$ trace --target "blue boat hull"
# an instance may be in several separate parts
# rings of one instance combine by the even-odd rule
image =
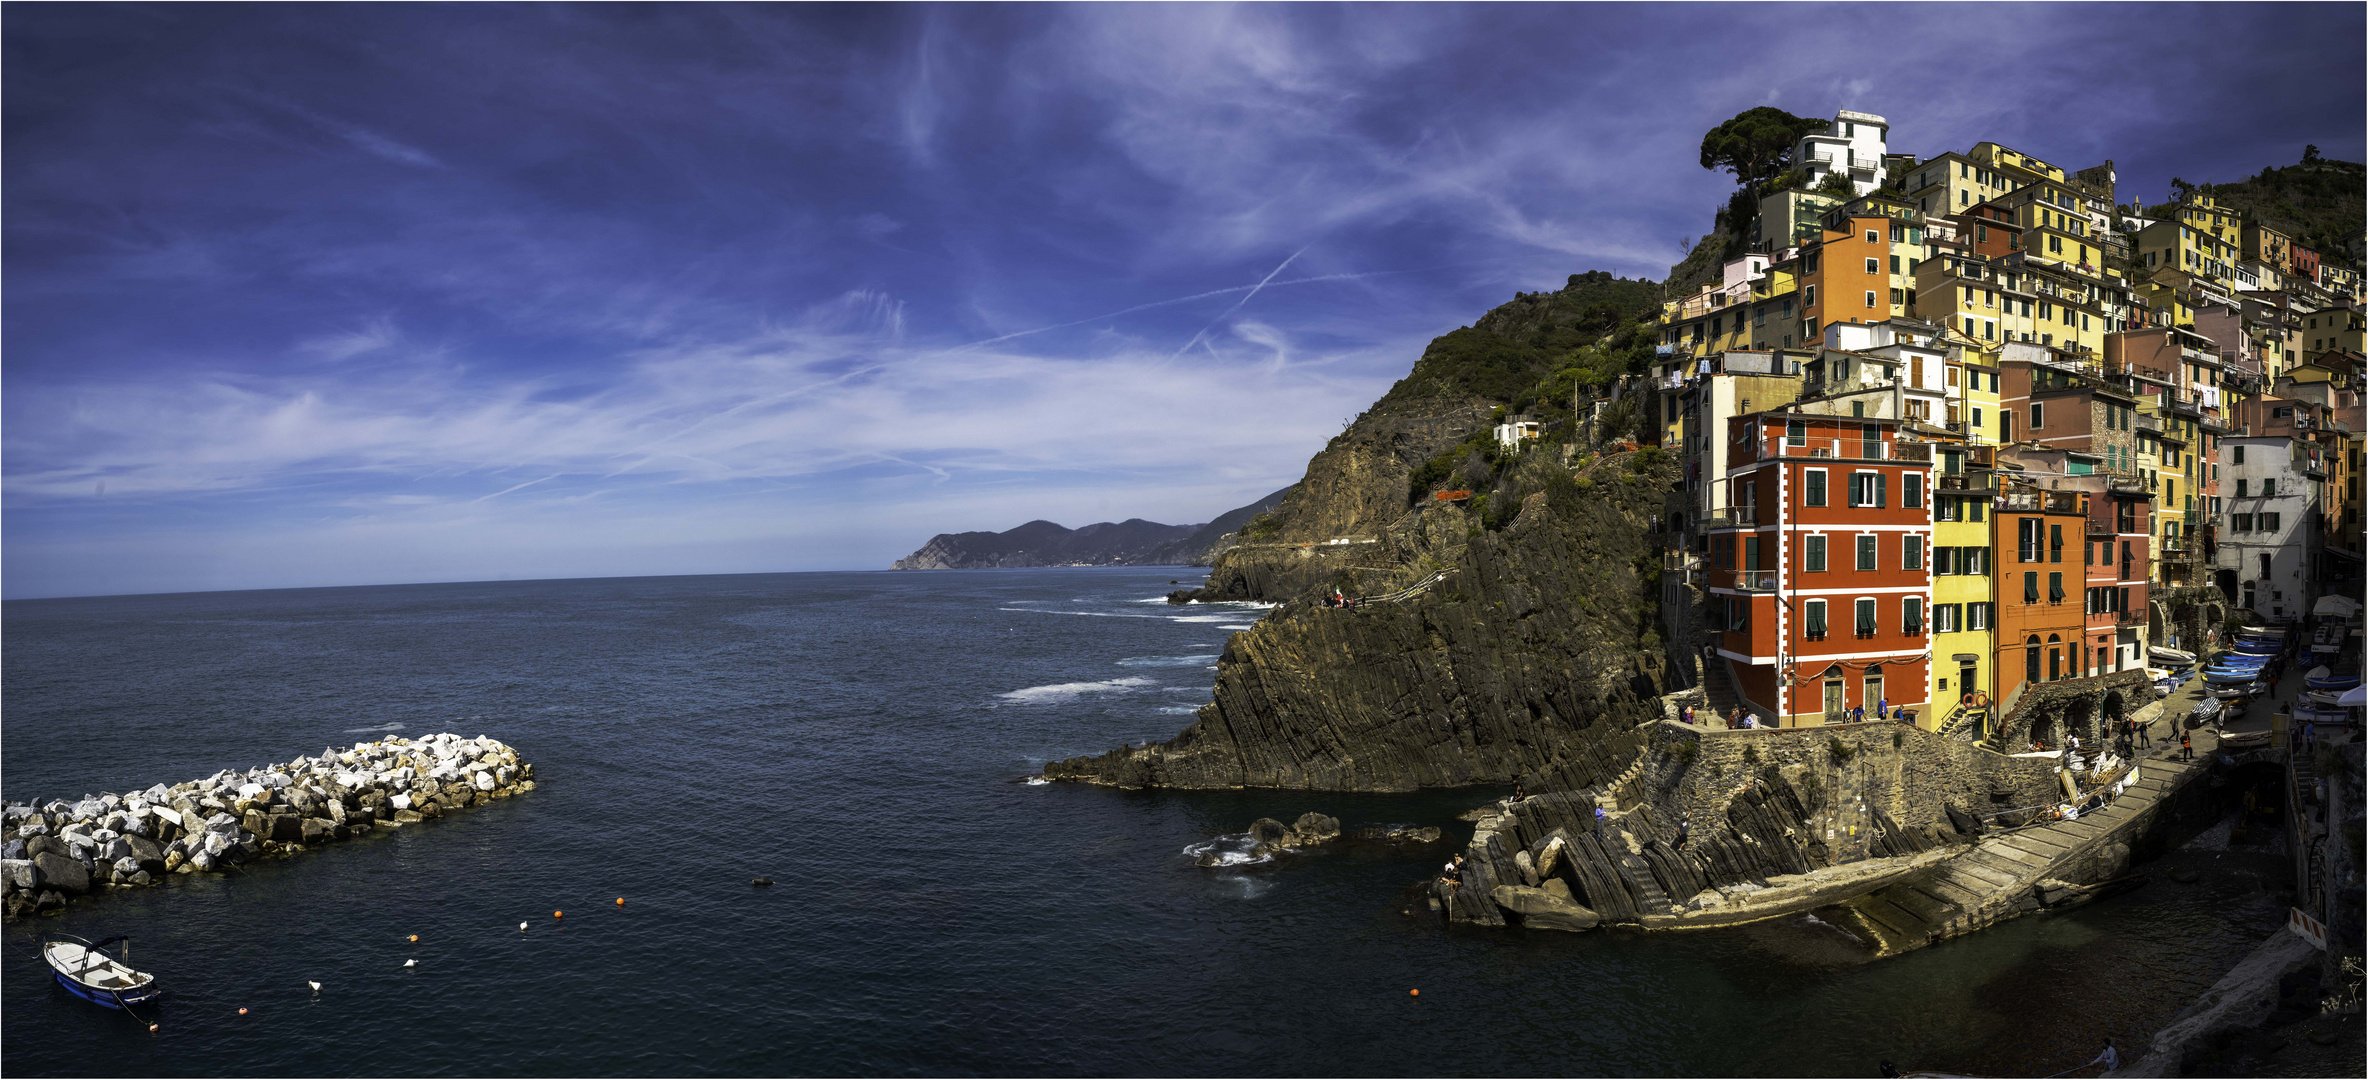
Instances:
[[[161,995],[161,989],[152,984],[147,987],[128,994],[118,994],[96,990],[83,985],[62,973],[52,971],[56,981],[70,993],[83,999],[110,1009],[121,1009],[128,1005],[143,1005]]]

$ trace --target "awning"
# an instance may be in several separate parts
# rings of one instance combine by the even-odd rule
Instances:
[[[2350,619],[2361,611],[2361,603],[2346,596],[2340,595],[2327,595],[2318,600],[2313,609],[2313,615]]]
[[[2356,686],[2345,692],[2338,700],[2338,706],[2343,707],[2361,707],[2368,706],[2368,683],[2361,686]]]

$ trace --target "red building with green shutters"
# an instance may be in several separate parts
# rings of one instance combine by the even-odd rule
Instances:
[[[1727,513],[1706,523],[1709,548],[1707,591],[1719,631],[1714,663],[1723,663],[1743,702],[1766,723],[1799,726],[1832,722],[1861,707],[1872,720],[1880,703],[1924,711],[1930,682],[1931,447],[1901,434],[1896,420],[1763,411],[1730,421]]]

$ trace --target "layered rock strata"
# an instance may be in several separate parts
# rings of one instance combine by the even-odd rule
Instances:
[[[1402,527],[1410,545],[1427,533],[1454,572],[1405,602],[1332,609],[1304,597],[1284,604],[1229,640],[1219,660],[1213,699],[1173,741],[1050,764],[1045,776],[1129,787],[1263,787],[1397,791],[1532,779],[1537,787],[1580,787],[1608,780],[1631,762],[1637,722],[1658,714],[1666,667],[1650,638],[1659,540],[1653,517],[1674,469],[1658,454],[1620,456],[1580,479],[1538,454],[1522,465],[1530,490],[1509,522],[1493,531],[1470,511],[1446,504],[1419,508]],[[1439,569],[1416,560],[1407,576]]]
[[[202,779],[126,794],[85,795],[81,800],[7,804],[0,814],[0,908],[8,919],[63,909],[68,897],[107,889],[153,886],[172,874],[222,872],[254,860],[290,858],[316,846],[411,824],[534,789],[533,766],[498,740],[441,734],[421,738],[357,742],[352,748],[235,773],[227,770]]]

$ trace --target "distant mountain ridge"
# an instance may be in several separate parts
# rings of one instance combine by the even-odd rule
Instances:
[[[1003,532],[976,531],[938,534],[912,554],[891,564],[893,570],[969,569],[1056,566],[1151,565],[1210,565],[1218,553],[1233,545],[1233,534],[1251,519],[1276,505],[1291,489],[1285,488],[1203,524],[1168,525],[1137,518],[1115,523],[1103,522],[1072,529],[1041,518]]]

